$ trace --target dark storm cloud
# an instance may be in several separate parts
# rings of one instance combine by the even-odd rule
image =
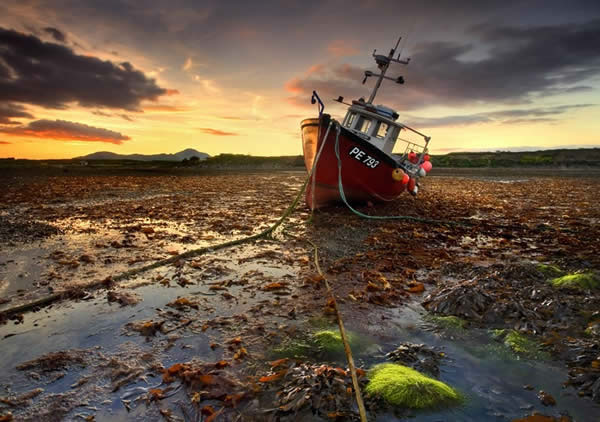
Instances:
[[[525,28],[480,26],[472,30],[484,41],[482,45],[444,41],[422,43],[414,48],[410,65],[404,69],[394,68],[390,76],[403,73],[408,84],[399,89],[395,99],[388,94],[382,96],[386,101],[399,104],[402,109],[413,109],[436,105],[447,105],[451,106],[481,103],[524,103],[544,96],[590,89],[582,83],[600,75],[600,18],[586,22]],[[350,79],[359,75],[357,68],[347,65],[344,69],[340,67],[330,68],[319,74],[313,74],[293,79],[286,84],[288,91],[295,94],[294,98],[309,96],[313,89],[319,89],[326,96],[366,94],[367,89],[358,85],[359,81]],[[481,46],[486,48],[486,52],[482,53]]]
[[[128,62],[118,64],[93,57],[75,54],[70,48],[58,44],[45,42],[32,35],[27,35],[0,27],[0,101],[9,101],[33,104],[49,108],[65,108],[72,102],[84,107],[101,107],[139,111],[141,100],[156,100],[159,96],[167,94],[167,90],[158,86],[154,80],[147,77]]]
[[[20,123],[10,119],[13,118],[33,118],[33,115],[27,112],[23,106],[17,104],[5,103],[0,103],[0,124],[18,124]]]
[[[75,122],[60,120],[48,120],[44,119],[31,122],[28,124],[10,128],[2,128],[0,131],[10,136],[23,137],[30,137],[51,139],[64,140],[73,140],[95,142],[103,142],[115,144],[121,144],[125,141],[130,140],[130,137],[121,134],[121,133],[102,128],[95,127]]]
[[[44,27],[44,31],[50,34],[57,41],[64,43],[66,42],[66,35],[61,31],[55,28],[51,27],[46,27],[45,29]]]
[[[412,116],[406,116],[406,121],[409,126],[413,126],[421,128],[427,128],[453,126],[465,126],[474,124],[491,123],[509,124],[532,123],[549,123],[557,121],[557,117],[569,111],[584,108],[592,107],[595,104],[576,104],[542,108],[520,109],[510,109],[491,112],[478,113],[466,115],[455,115],[432,118],[427,118]]]

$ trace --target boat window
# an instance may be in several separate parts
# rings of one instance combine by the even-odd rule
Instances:
[[[347,118],[346,127],[351,127],[353,122],[354,122],[356,115],[356,113],[352,112],[351,112]]]
[[[378,126],[375,132],[375,136],[381,139],[385,138],[388,132],[390,127],[388,123],[382,122],[378,122]]]
[[[371,120],[367,118],[361,116],[357,126],[357,128],[360,132],[367,133],[371,125]]]

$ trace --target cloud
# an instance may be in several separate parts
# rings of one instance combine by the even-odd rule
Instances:
[[[21,137],[29,137],[60,140],[74,140],[94,142],[103,142],[115,144],[121,144],[131,138],[120,133],[106,129],[91,126],[79,123],[61,120],[48,120],[44,119],[31,122],[29,124],[16,127],[0,129],[0,131],[10,136]]]
[[[192,110],[188,107],[178,106],[174,105],[160,104],[148,104],[143,106],[143,111],[158,112],[184,112]]]
[[[51,27],[47,27],[43,29],[45,30],[44,31],[50,34],[54,39],[55,40],[59,42],[64,43],[66,42],[66,35],[61,31],[55,28]]]
[[[368,94],[368,88],[361,84],[364,73],[364,69],[347,64],[334,63],[329,65],[318,65],[318,71],[309,71],[316,66],[311,66],[304,76],[292,78],[284,85],[285,90],[293,96],[287,98],[290,103],[294,105],[306,107],[313,107],[310,102],[312,91],[316,90],[324,101],[342,95],[348,98],[358,98]]]
[[[577,109],[595,106],[594,104],[573,104],[550,107],[521,109],[509,109],[491,112],[487,112],[464,115],[454,115],[430,118],[405,115],[405,120],[407,125],[417,128],[430,128],[441,127],[464,126],[478,124],[492,123],[509,124],[534,123],[550,123],[558,121],[557,117],[569,111]]]
[[[104,112],[99,110],[94,110],[96,111],[92,111],[92,114],[104,117],[119,117],[123,119],[132,122],[135,120],[133,118],[125,114],[112,114]]]
[[[27,112],[23,106],[17,104],[5,103],[0,103],[0,124],[11,125],[15,124],[19,124],[19,122],[10,119],[15,117],[26,118],[35,118],[31,114]]]
[[[94,57],[75,54],[70,48],[62,45],[42,41],[36,37],[0,27],[0,102],[16,102],[34,104],[42,107],[63,109],[74,103],[84,107],[101,107],[134,111],[139,111],[141,102],[145,100],[156,101],[159,96],[167,94],[167,90],[158,86],[154,79],[149,78],[142,72],[135,69],[128,61],[117,64]]]
[[[204,79],[199,75],[194,75],[193,79],[201,84],[206,91],[213,94],[219,93],[221,91],[216,82],[216,81],[208,79]]]
[[[190,70],[193,66],[193,62],[191,57],[188,57],[185,62],[182,68],[182,70],[186,71]]]
[[[361,52],[354,46],[355,42],[350,42],[343,40],[334,40],[327,45],[327,51],[331,54],[336,57],[353,56]]]
[[[389,76],[404,75],[407,84],[400,87],[390,87],[391,83],[386,81],[376,100],[406,110],[411,110],[432,106],[447,106],[528,103],[545,96],[589,90],[583,83],[600,75],[600,18],[583,22],[531,27],[518,27],[496,26],[490,23],[470,29],[471,39],[483,41],[480,45],[464,42],[448,41],[426,42],[417,45],[412,52],[412,61],[408,67],[393,66]],[[360,85],[365,70],[348,64],[330,64],[321,73],[298,76],[285,83],[285,89],[292,94],[290,102],[298,102],[300,97],[308,98],[313,89],[317,89],[323,98],[343,95],[349,98],[368,94],[368,88],[373,82],[371,77],[367,87]]]
[[[220,136],[236,136],[240,135],[238,133],[222,131],[217,129],[207,128],[199,128],[200,131],[206,134]]]
[[[0,139],[0,145],[8,145],[12,144],[12,143],[4,141],[1,141]]]

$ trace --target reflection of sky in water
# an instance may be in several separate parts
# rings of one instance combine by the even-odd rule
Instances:
[[[392,317],[391,328],[371,327],[370,331],[377,331],[377,335],[391,340],[381,344],[384,353],[391,351],[401,342],[421,343],[434,347],[441,347],[446,355],[441,361],[440,372],[440,379],[461,391],[468,399],[463,406],[442,411],[422,412],[415,412],[413,417],[406,419],[421,422],[454,421],[476,422],[489,421],[511,421],[537,411],[544,414],[555,415],[566,411],[578,421],[595,421],[600,415],[600,405],[594,404],[588,398],[584,399],[578,398],[576,389],[563,389],[561,385],[567,378],[567,371],[557,362],[540,362],[512,358],[510,353],[505,353],[503,344],[493,340],[485,330],[468,330],[464,336],[450,332],[438,334],[432,331],[429,324],[422,321],[420,313],[424,312],[420,305],[415,304],[390,311]],[[557,405],[549,408],[542,405],[536,396],[539,390],[543,390],[556,398]],[[377,421],[395,421],[399,419],[392,415],[380,415]],[[380,363],[381,361],[362,357],[369,364]],[[527,384],[532,385],[535,389],[530,391],[523,388]],[[347,328],[352,329],[352,321],[346,321]]]

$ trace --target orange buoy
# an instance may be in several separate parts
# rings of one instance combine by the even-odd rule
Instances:
[[[412,193],[415,189],[416,184],[416,180],[414,178],[410,178],[408,183],[407,190]]]

